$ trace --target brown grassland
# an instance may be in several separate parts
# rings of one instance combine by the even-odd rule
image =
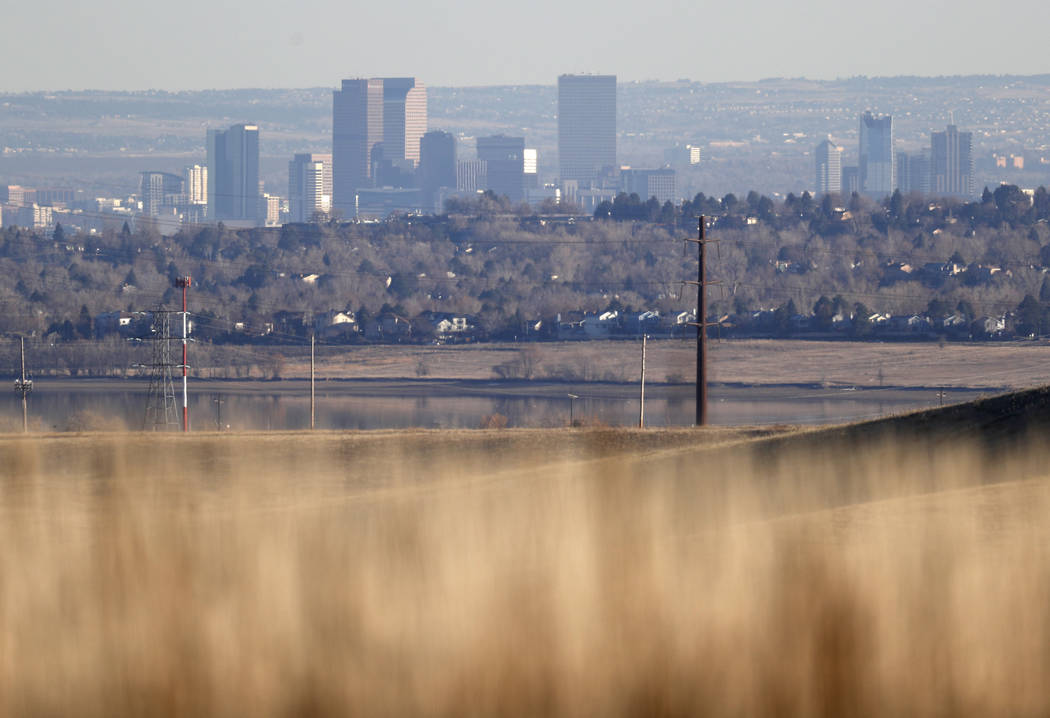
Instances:
[[[7,715],[611,715],[1045,715],[1050,709],[1045,677],[1050,669],[1050,483],[1041,435],[1050,423],[1050,391],[1038,390],[938,411],[820,431],[724,429],[651,431],[612,429],[194,435],[96,434],[0,438],[0,712]]]
[[[1045,383],[1050,355],[1050,343],[1030,341],[967,343],[899,342],[865,342],[737,339],[709,343],[711,381],[757,385],[787,383],[824,383],[866,386],[1022,388]],[[387,379],[419,376],[421,368],[431,379],[486,379],[494,377],[494,368],[527,354],[536,378],[629,381],[637,380],[640,349],[639,341],[590,341],[545,343],[430,346],[321,346],[318,351],[318,377],[334,379]],[[675,340],[650,341],[647,362],[650,381],[691,381],[695,374],[695,341]],[[309,377],[309,351],[281,347],[264,349],[267,354],[284,353],[282,376],[286,378]],[[261,357],[264,348],[250,349]]]

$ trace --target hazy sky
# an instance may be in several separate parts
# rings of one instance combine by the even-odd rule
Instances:
[[[253,0],[184,0],[172,2],[54,0],[44,3],[8,1],[0,15],[0,58],[5,68],[0,91],[75,89],[171,89],[335,86],[341,77],[415,75],[429,85],[553,84],[563,72],[614,72],[622,80],[690,78],[701,81],[750,80],[776,76],[831,78],[857,75],[1030,74],[1050,72],[1050,54],[1044,49],[1050,6],[1045,0],[1015,0],[1011,3],[892,0],[846,3],[839,0],[779,1],[613,0],[539,0],[511,3],[494,0],[454,0],[440,3],[415,0]]]

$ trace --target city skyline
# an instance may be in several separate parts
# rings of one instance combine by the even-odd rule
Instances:
[[[264,203],[267,225],[321,218],[380,218],[391,212],[441,212],[449,199],[461,202],[484,188],[548,212],[559,200],[587,214],[622,191],[663,202],[690,199],[700,190],[708,196],[757,192],[776,199],[806,191],[832,191],[838,174],[842,195],[861,190],[861,159],[870,198],[886,197],[891,188],[872,189],[879,177],[891,177],[892,189],[940,196],[971,197],[1008,180],[1030,194],[1044,183],[1050,156],[1042,137],[1050,77],[1000,78],[995,88],[986,78],[842,82],[834,95],[819,87],[800,89],[782,81],[708,92],[694,83],[618,87],[615,76],[560,75],[554,85],[465,92],[446,90],[434,92],[435,123],[442,141],[443,180],[425,178],[409,150],[422,129],[431,125],[424,82],[412,77],[344,81],[373,86],[376,103],[366,103],[363,114],[372,116],[372,146],[362,163],[371,180],[354,187],[349,211],[332,212],[326,165],[310,177],[293,171],[288,162],[302,156],[315,162],[339,142],[338,98],[343,91],[202,93],[195,99],[118,92],[111,97],[7,97],[10,117],[0,166],[26,166],[38,156],[42,166],[74,163],[85,172],[42,181],[26,174],[6,173],[11,221],[67,225],[69,212],[163,218],[164,231],[205,220],[234,219],[261,222]],[[198,128],[220,117],[257,119],[253,127],[266,129],[266,144],[259,147],[257,190],[243,192],[243,200],[258,194],[258,210],[237,215],[221,205],[241,193],[221,189],[221,171],[206,184],[207,165],[197,164],[204,135]],[[594,183],[567,176],[558,153],[568,123],[577,125],[584,136],[609,135],[608,160],[590,165],[613,164]],[[608,84],[606,96],[585,92],[584,112],[576,118],[563,90],[567,80]],[[64,116],[74,111],[80,122],[59,139],[48,126],[13,125],[12,118]],[[158,117],[156,138],[143,144],[142,135],[118,136],[124,118],[149,117]],[[825,137],[838,148],[839,172],[813,155],[821,150],[806,140]],[[99,183],[103,163],[117,160],[132,170],[125,180],[112,173]],[[100,157],[97,171],[79,146],[110,153],[117,146],[127,158]],[[91,132],[92,145],[76,144],[80,127],[106,125],[110,134]],[[514,139],[513,151],[488,153],[485,139]],[[900,87],[912,87],[917,109],[907,110],[898,99]],[[999,94],[979,99],[957,111],[960,98],[974,96],[974,88]],[[26,219],[31,206],[53,207],[53,217]],[[329,125],[316,106],[327,95]],[[776,163],[762,162],[762,154],[775,147]],[[196,142],[185,142],[177,133],[187,127]],[[313,187],[309,211],[300,198]],[[79,110],[95,105],[100,118]],[[214,202],[203,201],[209,183]],[[66,151],[78,151],[77,158],[61,158]],[[897,138],[898,119],[903,120],[902,138]]]

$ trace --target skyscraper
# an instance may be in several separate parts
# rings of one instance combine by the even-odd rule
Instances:
[[[414,78],[372,78],[343,80],[340,89],[333,91],[333,206],[347,216],[355,216],[355,190],[373,186],[373,154],[376,144],[383,143],[381,162],[389,162],[392,167],[415,167],[420,162],[420,140],[427,129],[427,98],[425,85]]]
[[[320,215],[329,213],[331,207],[332,185],[332,154],[307,154],[295,154],[289,165],[289,184],[288,188],[289,210],[289,221],[294,222],[312,222]]]
[[[493,136],[477,138],[477,158],[487,164],[487,188],[499,196],[506,196],[513,202],[524,201],[524,137]]]
[[[208,173],[206,165],[195,164],[184,169],[185,190],[187,197],[187,203],[194,205],[206,205],[208,200]]]
[[[859,167],[855,166],[846,166],[842,167],[841,178],[841,187],[840,192],[844,197],[848,197],[860,192]]]
[[[160,206],[173,206],[180,201],[183,190],[183,180],[180,176],[164,172],[154,171],[145,171],[141,173],[140,195],[143,205],[143,214],[150,216],[160,216]]]
[[[385,157],[391,161],[410,160],[413,166],[418,165],[420,160],[420,140],[427,130],[427,97],[426,90],[422,82],[413,78],[382,78],[383,88],[383,140]]]
[[[207,135],[208,203],[208,218],[215,220],[259,220],[261,212],[261,194],[259,184],[259,130],[256,124],[238,124],[226,130],[209,130]]]
[[[841,161],[842,150],[829,140],[825,140],[817,146],[814,153],[816,174],[815,183],[816,194],[840,193],[842,172]]]
[[[592,186],[603,172],[617,166],[616,147],[616,75],[561,75],[558,79],[558,145],[561,180],[576,180],[580,187]]]
[[[894,142],[891,116],[874,117],[870,112],[866,112],[860,117],[859,177],[861,192],[878,198],[891,194],[896,187],[895,177]]]
[[[383,81],[379,79],[352,79],[342,81],[341,89],[333,92],[333,208],[346,217],[353,217],[356,213],[355,189],[371,186],[371,156],[374,145],[383,141]]]
[[[900,152],[896,153],[897,177],[897,188],[903,193],[909,193],[914,192],[924,194],[928,194],[930,190],[930,155],[928,149],[915,153],[908,153]]]
[[[431,131],[423,135],[420,144],[420,160],[417,176],[422,202],[426,208],[439,211],[435,204],[441,187],[452,189],[457,187],[456,141],[452,134],[440,131]]]
[[[951,195],[963,197],[972,197],[975,193],[974,162],[972,150],[972,132],[959,132],[955,125],[949,124],[944,132],[931,132],[931,153],[930,157],[931,171],[930,191],[939,195]]]

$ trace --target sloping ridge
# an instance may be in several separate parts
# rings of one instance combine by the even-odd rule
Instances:
[[[901,440],[936,444],[956,440],[974,440],[982,442],[985,448],[991,450],[1006,448],[1038,431],[1050,431],[1050,386],[1036,388],[999,395],[954,405],[779,437],[772,437],[758,442],[762,450],[859,447]]]
[[[1050,429],[1050,387],[1043,387],[884,419],[768,437],[736,445],[694,449],[650,457],[631,466],[634,478],[651,481],[663,478],[682,496],[680,504],[691,507],[698,525],[720,521],[724,498],[738,491],[751,492],[757,516],[766,517],[811,511],[970,486],[990,484],[1047,475],[1046,451],[1042,451],[1040,433]]]

